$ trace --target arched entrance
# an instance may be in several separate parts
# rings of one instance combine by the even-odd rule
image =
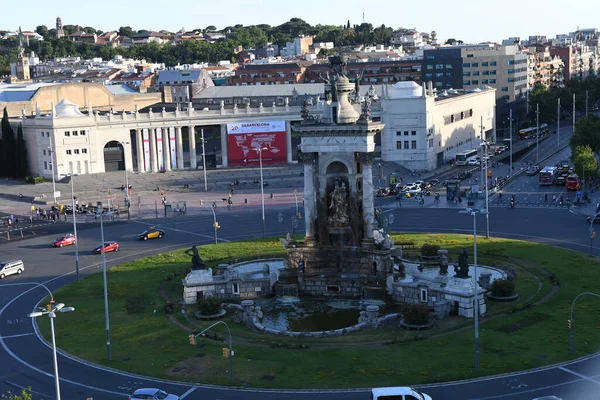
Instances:
[[[117,141],[109,141],[104,147],[104,158],[105,170],[106,172],[113,171],[121,171],[125,170],[125,164],[124,149],[122,145]]]

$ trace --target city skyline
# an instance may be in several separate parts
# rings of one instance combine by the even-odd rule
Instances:
[[[543,10],[558,10],[554,13],[545,11],[541,16],[539,4],[509,0],[502,4],[502,8],[485,10],[478,1],[468,0],[461,3],[461,7],[454,7],[441,0],[433,0],[428,3],[428,9],[440,10],[430,15],[420,9],[420,3],[394,4],[381,0],[368,2],[352,0],[323,3],[312,0],[304,0],[302,9],[291,11],[286,7],[281,7],[281,2],[273,0],[229,0],[227,10],[240,10],[234,13],[223,13],[220,8],[201,6],[191,0],[180,0],[175,8],[159,8],[159,1],[149,0],[145,3],[130,3],[106,0],[91,13],[62,4],[53,4],[50,11],[46,2],[32,0],[25,14],[18,3],[8,3],[3,9],[3,14],[0,18],[0,29],[15,30],[20,26],[25,30],[34,30],[39,25],[46,25],[49,29],[54,28],[56,18],[61,17],[64,25],[90,26],[103,31],[117,30],[121,26],[130,26],[135,30],[143,29],[177,31],[184,27],[189,30],[203,28],[213,25],[220,29],[238,24],[247,25],[267,24],[273,26],[280,25],[295,17],[303,19],[311,25],[344,25],[349,20],[352,25],[362,23],[364,14],[364,21],[376,27],[382,24],[394,28],[415,28],[421,32],[437,31],[439,40],[445,41],[451,37],[469,43],[478,43],[487,41],[498,42],[509,37],[519,37],[523,39],[535,35],[551,37],[580,29],[596,27],[594,16],[600,12],[600,3],[584,0],[584,7],[568,7],[566,0],[550,0],[544,3]],[[494,15],[494,22],[487,16]]]

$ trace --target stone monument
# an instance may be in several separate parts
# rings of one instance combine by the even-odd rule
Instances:
[[[320,295],[346,297],[361,297],[365,280],[380,281],[383,286],[388,275],[394,272],[391,251],[394,243],[374,241],[375,222],[374,195],[372,171],[373,153],[375,149],[375,135],[382,131],[384,124],[370,120],[369,105],[352,104],[348,96],[356,91],[357,83],[349,80],[345,72],[346,60],[344,56],[330,57],[330,72],[324,77],[327,102],[321,107],[310,107],[306,102],[302,109],[302,122],[292,129],[301,136],[300,154],[299,158],[304,165],[304,202],[306,235],[304,241],[287,247],[288,252],[285,260],[286,276],[297,275],[300,295]]]
[[[205,269],[205,265],[203,261],[199,255],[197,247],[195,245],[189,249],[185,251],[185,254],[191,257],[192,266],[191,268],[192,270],[196,270]]]

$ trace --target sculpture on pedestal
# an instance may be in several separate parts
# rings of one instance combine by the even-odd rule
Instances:
[[[199,255],[197,247],[195,245],[189,249],[185,251],[185,255],[191,256],[192,266],[192,270],[204,269],[205,265],[203,261]]]
[[[348,204],[346,187],[344,182],[339,183],[339,181],[335,183],[335,188],[330,194],[330,202],[329,207],[331,214],[329,217],[329,222],[334,225],[338,226],[347,225],[349,221],[348,210]]]
[[[460,253],[458,261],[458,264],[454,266],[455,272],[455,277],[460,278],[467,278],[469,277],[468,272],[469,274],[468,256],[466,248],[463,248]]]

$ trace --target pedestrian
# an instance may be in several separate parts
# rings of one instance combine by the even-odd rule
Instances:
[[[29,221],[30,227],[32,224],[33,218],[31,217],[33,216],[29,216]]]
[[[9,217],[7,220],[8,227],[10,228],[12,225],[12,221]]]
[[[120,215],[120,209],[117,209],[116,212],[116,216],[119,217]]]
[[[544,196],[544,200],[547,204],[548,200],[548,197],[547,192]]]
[[[552,199],[552,203],[555,203],[556,201],[556,196],[557,195],[553,194]]]

